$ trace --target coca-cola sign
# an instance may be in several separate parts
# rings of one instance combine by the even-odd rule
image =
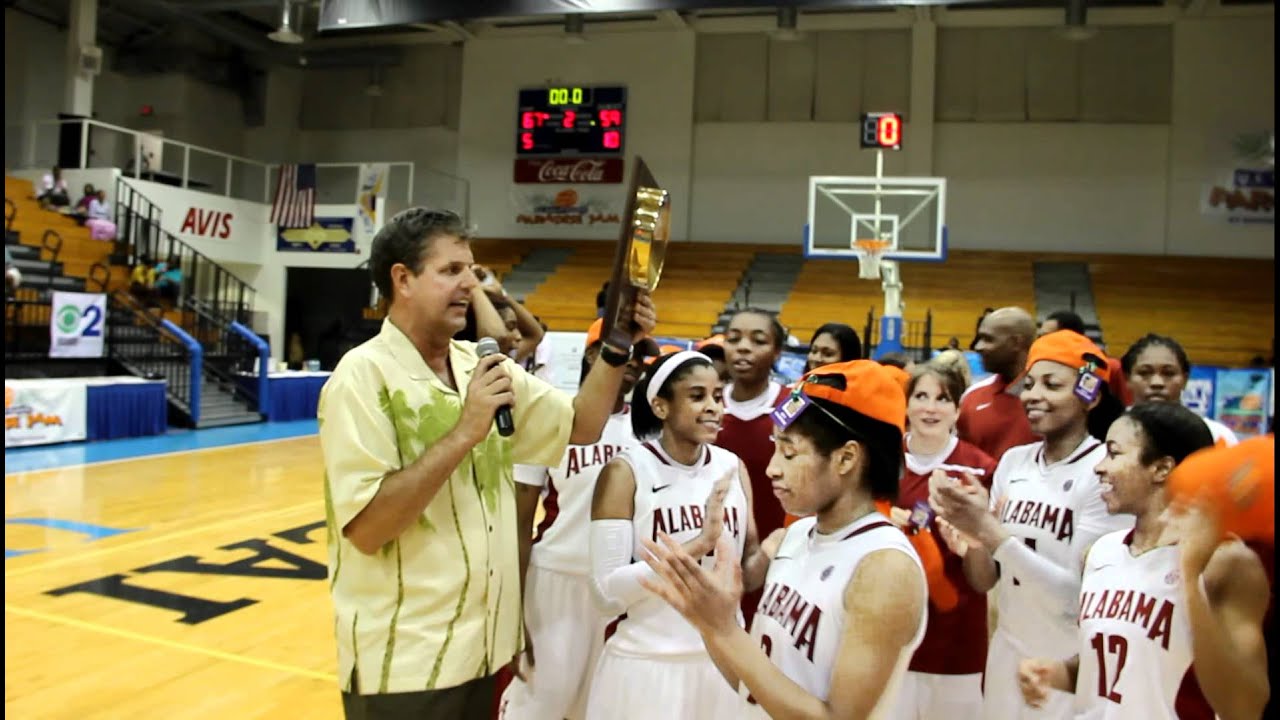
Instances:
[[[514,164],[514,179],[517,184],[615,184],[623,182],[624,166],[622,158],[517,158]]]

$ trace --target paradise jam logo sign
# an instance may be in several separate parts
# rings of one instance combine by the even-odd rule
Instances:
[[[538,192],[533,192],[516,198],[517,215],[516,222],[523,225],[540,225],[544,224],[590,226],[601,224],[620,224],[622,215],[614,204],[599,198],[582,198],[575,188],[563,188],[551,196]]]

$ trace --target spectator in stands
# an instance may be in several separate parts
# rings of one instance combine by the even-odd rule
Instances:
[[[49,174],[44,175],[40,184],[37,198],[44,209],[68,207],[70,203],[67,183],[62,177],[60,167],[54,166]]]
[[[71,210],[65,211],[68,215],[75,218],[79,223],[84,224],[89,216],[89,208],[92,201],[97,195],[97,191],[91,183],[86,183],[83,188],[84,194]]]
[[[998,461],[1009,448],[1038,441],[1037,436],[1032,432],[1020,399],[1021,387],[1014,383],[1024,370],[1028,353],[1037,333],[1037,326],[1029,313],[1019,307],[1005,307],[985,314],[979,326],[974,348],[982,357],[984,369],[993,374],[970,387],[961,400],[957,429],[960,438],[976,446]]]
[[[157,277],[155,283],[156,292],[159,296],[168,300],[176,305],[181,292],[183,277],[179,259],[175,256],[171,256],[167,263],[162,262],[156,265]]]
[[[5,251],[5,270],[7,295],[17,289],[21,283],[21,274],[18,268],[14,266],[11,252],[6,244]]]
[[[820,366],[862,359],[862,345],[857,332],[850,326],[839,323],[826,323],[816,330],[809,344],[809,349],[805,369],[806,374]]]
[[[91,238],[96,240],[111,241],[115,239],[117,231],[117,225],[112,221],[110,208],[106,200],[106,190],[99,190],[89,205],[88,216],[84,225],[89,228]]]
[[[948,341],[944,349],[945,350],[960,350],[960,343],[958,338],[953,336]]]
[[[157,273],[149,255],[142,255],[132,270],[130,277],[130,291],[137,298],[145,302],[149,302],[154,299]]]
[[[1134,396],[1135,403],[1166,402],[1181,405],[1183,391],[1189,378],[1190,364],[1186,352],[1174,338],[1149,333],[1133,344],[1121,359],[1121,365]],[[1211,418],[1203,418],[1216,442],[1224,442],[1229,445],[1237,445],[1238,439],[1231,429]]]

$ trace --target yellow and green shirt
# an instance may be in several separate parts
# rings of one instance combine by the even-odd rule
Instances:
[[[385,319],[379,335],[345,354],[321,392],[318,414],[324,463],[330,587],[335,609],[340,682],[344,690],[365,694],[395,693],[452,687],[496,672],[514,656],[523,642],[513,463],[555,465],[566,447],[574,420],[570,397],[508,362],[516,399],[513,414],[516,432],[505,439],[494,430],[465,457],[413,526],[372,556],[361,553],[341,531],[375,497],[383,478],[409,465],[457,424],[470,379],[478,360],[473,343],[452,341],[449,356],[457,391],[440,381],[402,331]],[[353,669],[357,671],[359,688],[349,687]]]

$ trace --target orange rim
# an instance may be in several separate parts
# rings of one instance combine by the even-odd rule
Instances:
[[[871,239],[860,239],[854,241],[854,245],[860,249],[869,253],[882,253],[889,247],[891,243],[887,241]]]

